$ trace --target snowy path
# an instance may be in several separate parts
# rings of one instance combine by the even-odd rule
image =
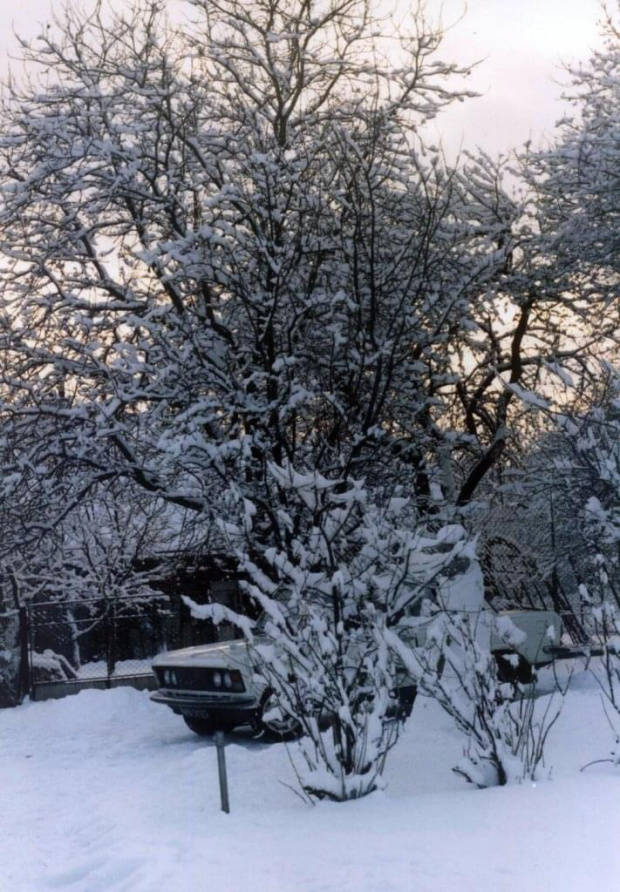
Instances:
[[[189,733],[180,719],[150,703],[147,694],[128,689],[83,692],[76,696],[0,712],[0,892],[153,892],[165,888],[178,892],[248,892],[566,892],[617,892],[620,884],[620,773],[606,764],[581,774],[578,767],[606,753],[611,743],[595,690],[585,676],[576,678],[550,748],[554,781],[482,792],[469,788],[449,770],[460,753],[460,741],[434,705],[420,700],[388,767],[389,791],[349,805],[305,806],[285,784],[295,783],[284,746],[264,746],[238,733],[227,748],[233,814],[220,813],[214,747]]]

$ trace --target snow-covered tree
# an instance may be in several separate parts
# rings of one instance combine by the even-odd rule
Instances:
[[[616,161],[620,137],[620,126],[617,110],[620,93],[620,31],[617,24],[618,10],[611,11],[612,4],[605,11],[602,27],[602,45],[594,50],[588,61],[568,68],[569,84],[566,92],[574,110],[560,122],[556,139],[549,150],[529,155],[531,179],[536,183],[540,207],[544,215],[546,231],[555,233],[554,254],[572,274],[608,296],[610,316],[616,318],[618,277],[618,248],[620,203],[618,199],[618,171]]]
[[[548,296],[529,286],[533,269],[520,207],[502,187],[502,166],[481,155],[456,172],[447,168],[438,149],[422,145],[420,127],[451,101],[465,97],[448,82],[460,69],[435,58],[442,37],[417,14],[410,34],[386,33],[388,26],[364,0],[286,4],[269,0],[249,4],[194,2],[194,21],[182,31],[162,27],[157,4],[143,3],[118,14],[100,6],[88,17],[71,10],[61,29],[48,29],[24,51],[33,80],[24,87],[13,81],[4,104],[3,163],[3,352],[6,420],[11,428],[25,418],[45,418],[53,428],[55,474],[79,472],[83,482],[127,476],[140,486],[196,513],[210,512],[232,479],[245,482],[253,499],[271,501],[263,482],[267,460],[369,479],[389,466],[393,478],[414,488],[417,501],[428,506],[439,482],[445,498],[466,504],[509,446],[520,403],[499,381],[530,388],[544,359],[561,352],[557,325],[549,327]],[[276,511],[264,504],[264,536],[273,540]]]
[[[599,359],[617,361],[620,320],[618,249],[619,216],[617,154],[620,143],[620,123],[616,112],[620,95],[620,34],[617,23],[617,12],[611,13],[611,6],[604,11],[601,44],[586,62],[567,68],[568,81],[565,98],[572,104],[572,111],[560,121],[550,146],[542,150],[527,152],[522,159],[522,172],[533,196],[530,213],[535,221],[540,270],[531,283],[535,289],[547,288],[561,309],[560,322],[566,327],[566,344],[581,345],[582,374],[575,375],[575,364],[570,368],[577,398],[575,411],[583,413],[595,399],[599,376]],[[548,368],[563,381],[572,380],[562,372],[563,358],[559,352]]]
[[[3,389],[8,433],[36,417],[50,427],[47,463],[38,462],[36,438],[22,461],[56,479],[79,476],[83,488],[111,478],[129,478],[146,490],[198,514],[211,513],[233,479],[257,502],[265,541],[282,537],[265,470],[268,460],[369,480],[389,472],[428,507],[438,479],[449,499],[454,455],[462,456],[465,502],[501,451],[493,444],[507,423],[507,398],[501,399],[496,419],[485,426],[482,399],[496,400],[496,391],[467,377],[459,390],[456,358],[481,347],[485,317],[513,246],[509,234],[518,212],[484,158],[462,175],[447,169],[439,151],[421,144],[420,127],[460,94],[447,81],[460,70],[435,58],[441,37],[418,16],[411,34],[398,36],[393,61],[383,57],[376,16],[365,1],[288,3],[265,0],[249,3],[194,3],[195,22],[183,32],[162,28],[157,4],[143,3],[117,14],[99,7],[87,18],[71,10],[62,29],[48,29],[24,51],[33,82],[7,90],[2,147],[3,231]],[[497,356],[484,353],[479,374],[494,381]],[[480,449],[489,454],[477,469]]]
[[[0,650],[4,652],[5,676],[14,680],[3,687],[15,689],[15,679],[22,678],[21,695],[27,692],[26,675],[28,657],[22,642],[29,638],[32,651],[31,680],[41,680],[42,658],[34,652],[41,642],[41,625],[47,646],[71,661],[74,670],[80,669],[82,645],[91,632],[105,624],[114,632],[116,622],[126,614],[152,613],[153,598],[160,596],[155,587],[164,572],[165,551],[187,547],[189,541],[183,530],[183,513],[146,495],[139,487],[113,479],[85,479],[68,467],[55,466],[56,428],[43,417],[34,425],[31,418],[24,417],[2,438],[1,451],[4,474],[0,486],[0,614],[14,614],[0,625]],[[27,609],[32,623],[27,631]]]

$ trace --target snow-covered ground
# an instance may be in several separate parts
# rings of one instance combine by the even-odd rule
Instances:
[[[575,674],[563,714],[550,739],[548,764],[553,779],[536,784],[482,791],[471,788],[449,770],[461,753],[461,740],[434,704],[421,699],[387,766],[388,790],[355,803],[306,806],[291,789],[295,782],[285,746],[258,743],[242,732],[231,735],[227,750],[232,814],[220,812],[215,747],[187,730],[182,720],[135,690],[87,691],[60,701],[35,702],[0,714],[0,892],[160,892],[249,892],[557,892],[616,892],[620,886],[620,771],[605,763],[580,773],[583,764],[608,754],[612,741],[594,684],[586,673]]]

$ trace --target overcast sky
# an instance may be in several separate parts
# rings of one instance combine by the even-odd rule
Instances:
[[[463,19],[449,31],[442,56],[463,63],[484,60],[470,79],[469,86],[484,95],[459,107],[440,119],[438,127],[448,148],[453,150],[462,143],[472,149],[478,144],[492,153],[509,151],[531,138],[537,144],[545,134],[549,135],[562,110],[559,100],[561,88],[556,82],[563,76],[559,68],[561,62],[588,58],[590,48],[598,42],[599,0],[469,0],[468,10]],[[0,0],[0,49],[2,70],[6,70],[8,52],[15,47],[13,28],[27,36],[36,35],[39,24],[48,18],[52,0]],[[443,9],[444,24],[457,21],[464,8],[463,0],[426,0],[431,13],[437,15]]]
[[[462,140],[469,149],[478,144],[492,153],[509,151],[531,138],[536,145],[549,134],[565,107],[560,104],[561,80],[567,81],[560,64],[588,59],[591,48],[600,42],[598,25],[601,15],[599,0],[470,0],[465,16],[447,35],[443,55],[461,62],[484,60],[470,78],[469,85],[483,96],[460,105],[437,123],[449,147],[454,148]],[[443,9],[444,24],[457,21],[463,6],[462,0],[429,0],[429,9]]]

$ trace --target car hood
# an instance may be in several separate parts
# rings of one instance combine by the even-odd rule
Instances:
[[[250,665],[250,658],[247,643],[242,640],[231,641],[200,645],[161,654],[154,659],[153,668],[164,667],[181,667],[185,666],[202,667],[226,667],[237,668]]]

